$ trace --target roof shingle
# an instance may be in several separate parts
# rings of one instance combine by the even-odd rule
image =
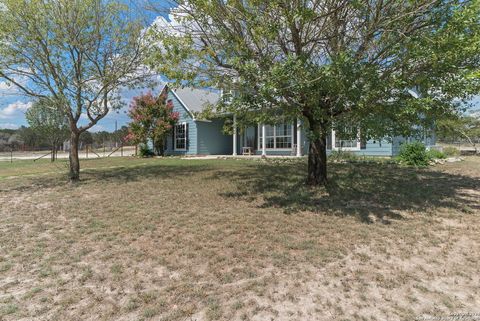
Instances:
[[[211,105],[215,105],[220,101],[221,95],[219,92],[206,89],[200,89],[194,88],[186,87],[184,88],[172,89],[175,93],[191,112],[202,112],[207,106]]]

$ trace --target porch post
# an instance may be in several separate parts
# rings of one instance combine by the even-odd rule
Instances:
[[[262,156],[266,156],[266,128],[265,124],[262,124]]]
[[[302,151],[301,134],[301,123],[300,119],[297,119],[297,146],[296,155],[297,157],[301,157],[302,155]]]
[[[237,156],[237,121],[235,113],[233,116],[233,151],[232,155],[235,156]]]

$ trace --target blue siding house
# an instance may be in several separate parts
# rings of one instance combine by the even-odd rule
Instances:
[[[223,128],[225,119],[221,118],[210,120],[204,120],[196,119],[195,115],[203,110],[206,106],[216,104],[220,98],[220,94],[216,92],[202,89],[197,89],[185,88],[174,90],[169,88],[168,93],[168,100],[171,100],[173,104],[173,111],[179,113],[179,120],[172,133],[167,139],[165,153],[167,155],[228,155],[233,153],[232,135],[224,135]]]
[[[224,134],[223,129],[226,119],[235,124],[235,116],[224,116],[208,120],[197,119],[196,116],[208,106],[214,106],[221,98],[221,93],[212,90],[187,88],[174,89],[168,88],[168,100],[172,101],[175,111],[179,113],[179,120],[172,133],[167,139],[165,155],[183,155],[187,156],[214,155],[241,155],[247,152],[257,155],[269,155],[300,156],[308,154],[308,140],[301,122],[272,125],[260,124],[241,129],[234,127],[233,135]],[[361,141],[357,139],[344,139],[332,131],[327,140],[327,152],[334,150],[348,151],[358,155],[375,156],[394,156],[398,154],[401,144],[409,139],[402,137],[396,137],[388,139]],[[428,146],[436,145],[434,135],[425,138],[424,143]]]

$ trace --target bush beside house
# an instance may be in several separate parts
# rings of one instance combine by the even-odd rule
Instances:
[[[402,145],[398,158],[399,162],[407,165],[421,167],[425,167],[429,165],[432,160],[439,159],[446,159],[446,154],[441,151],[434,149],[427,150],[424,144],[420,142],[413,142],[411,143],[407,143]]]

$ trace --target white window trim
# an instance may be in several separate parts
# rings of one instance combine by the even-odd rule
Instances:
[[[336,147],[335,145],[336,139],[336,135],[335,130],[332,129],[331,138],[331,142],[332,150],[352,151],[360,151],[361,149],[361,141],[358,136],[357,138],[357,143],[356,147]]]
[[[174,150],[177,151],[186,151],[187,149],[187,134],[186,130],[187,124],[186,122],[181,122],[183,123],[176,124],[174,128]],[[184,126],[185,134],[185,139],[184,137],[185,143],[185,148],[177,148],[177,134],[176,127],[180,125]]]
[[[277,126],[278,125],[273,125],[274,129],[274,148],[270,148],[265,146],[265,149],[271,151],[292,151],[295,145],[294,142],[294,127],[292,124],[291,129],[291,136],[290,134],[291,139],[291,143],[292,147],[288,148],[276,148],[276,130],[275,126]],[[262,125],[258,124],[258,146],[260,150],[263,148],[259,147],[262,145]],[[282,135],[278,137],[288,137],[288,134],[287,136]],[[267,137],[271,137],[273,136],[269,136]]]

